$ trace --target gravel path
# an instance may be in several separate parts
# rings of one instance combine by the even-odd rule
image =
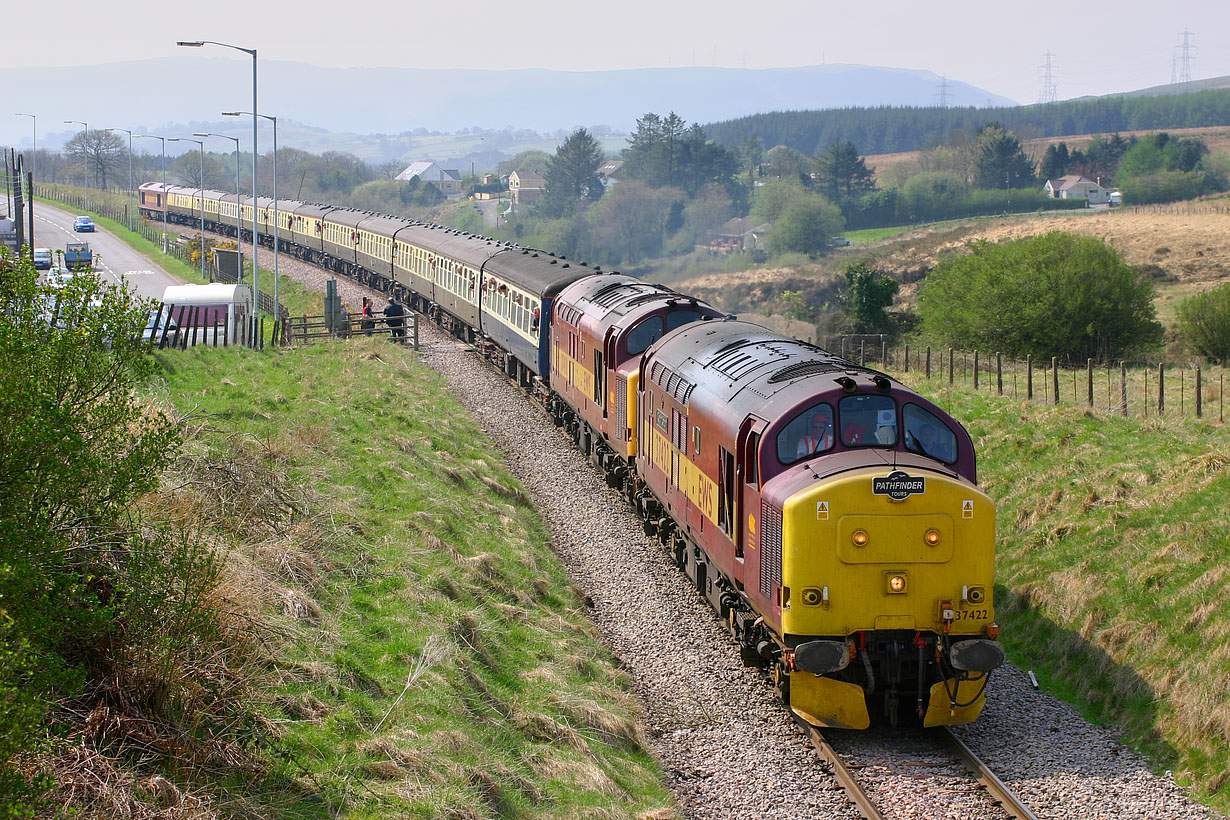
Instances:
[[[550,423],[543,411],[466,346],[422,322],[423,359],[440,373],[504,454],[512,472],[524,483],[553,533],[554,546],[580,589],[592,600],[591,617],[632,678],[645,710],[646,734],[685,816],[696,820],[749,818],[858,818],[858,814],[774,696],[762,672],[742,668],[735,645],[717,618],[668,560],[657,540],[645,537],[631,509],[572,448],[570,439]],[[1151,774],[1146,763],[1115,740],[1113,732],[1088,724],[1071,707],[1033,689],[1024,671],[1010,666],[994,675],[986,709],[976,725],[958,728],[958,734],[1042,820],[1134,820],[1208,818],[1217,816],[1190,801],[1173,780]],[[894,818],[998,818],[1006,816],[956,771],[899,738],[873,733],[842,733],[834,745],[855,762],[878,803]],[[280,270],[319,291],[333,275],[284,255]],[[338,293],[349,306],[357,307],[369,290],[338,277]]]

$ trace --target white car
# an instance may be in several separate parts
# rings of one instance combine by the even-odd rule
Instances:
[[[48,286],[58,289],[66,287],[72,280],[74,276],[73,272],[65,268],[50,268],[46,276],[46,282]]]

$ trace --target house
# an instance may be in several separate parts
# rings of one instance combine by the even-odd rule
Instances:
[[[624,163],[622,160],[613,159],[604,161],[597,171],[597,173],[604,187],[608,188],[615,184],[619,181],[620,172]]]
[[[514,204],[525,204],[536,200],[545,193],[545,177],[537,171],[523,170],[515,170],[509,176],[509,188]]]
[[[1048,180],[1043,187],[1050,198],[1077,199],[1086,199],[1090,205],[1099,204],[1105,204],[1109,202],[1109,192],[1098,183],[1079,175],[1067,175],[1059,178]]]
[[[724,254],[734,251],[749,251],[761,249],[763,245],[763,239],[771,226],[767,223],[758,223],[750,218],[733,218],[715,229],[707,232],[708,250],[713,253]]]
[[[394,178],[405,182],[417,177],[424,182],[431,184],[446,196],[452,197],[460,196],[462,188],[460,172],[452,169],[443,169],[433,161],[415,161]]]

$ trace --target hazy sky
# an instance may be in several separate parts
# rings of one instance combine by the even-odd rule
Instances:
[[[408,3],[391,0],[348,0],[344,2],[269,3],[250,0],[127,2],[115,7],[62,0],[8,3],[0,68],[19,83],[21,67],[87,65],[185,53],[174,41],[208,39],[257,48],[262,59],[300,61],[325,66],[506,69],[541,68],[577,71],[695,65],[754,68],[843,63],[930,70],[1024,103],[1038,102],[1048,50],[1059,99],[1141,88],[1170,82],[1185,30],[1190,32],[1188,56],[1192,79],[1230,75],[1230,2],[1223,0],[1004,3],[997,0],[944,0],[928,3],[880,0],[835,3],[818,0],[770,0],[766,2],[638,0],[602,4],[560,0],[482,0]],[[248,60],[242,53],[212,48],[216,55]]]

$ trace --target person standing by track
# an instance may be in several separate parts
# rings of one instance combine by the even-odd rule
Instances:
[[[393,297],[389,297],[387,305],[382,310],[386,323],[390,329],[392,340],[398,343],[404,342],[405,336],[404,324],[405,308]]]

